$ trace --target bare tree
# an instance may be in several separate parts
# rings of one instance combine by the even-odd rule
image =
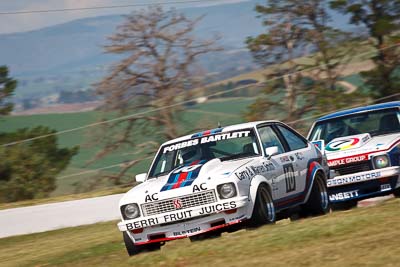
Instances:
[[[377,102],[395,101],[400,99],[399,95],[395,94],[399,92],[400,83],[399,78],[400,47],[398,46],[400,38],[399,30],[400,28],[400,0],[330,0],[331,7],[345,14],[350,15],[350,23],[357,25],[363,25],[368,30],[370,38],[370,43],[376,50],[376,56],[372,57],[374,68],[368,71],[361,72],[361,76],[364,80],[366,86],[370,91],[371,96],[377,99],[385,97]]]
[[[255,103],[251,105],[245,115],[247,119],[261,119],[267,116],[287,121],[299,120],[306,113],[318,111],[326,111],[334,106],[337,108],[343,101],[337,97],[343,93],[343,88],[338,85],[343,69],[352,58],[353,46],[351,42],[352,36],[330,26],[330,18],[326,1],[319,0],[303,1],[294,0],[276,1],[272,0],[264,5],[257,5],[256,9],[266,28],[266,32],[256,37],[247,39],[247,44],[256,61],[264,66],[268,66],[270,71],[266,75],[267,80],[264,90],[264,95],[257,99]]]
[[[117,64],[113,65],[110,72],[97,86],[97,93],[106,99],[102,109],[109,116],[110,112],[115,115],[120,116],[135,113],[142,114],[128,117],[105,125],[106,131],[102,134],[101,142],[105,144],[102,150],[96,155],[96,160],[124,146],[134,148],[137,154],[144,156],[155,151],[160,142],[176,137],[181,133],[177,125],[182,109],[177,103],[185,99],[185,93],[196,84],[197,58],[202,55],[210,52],[220,50],[215,44],[215,40],[197,40],[192,34],[200,18],[192,20],[174,10],[164,11],[160,6],[154,6],[144,10],[134,12],[127,16],[125,22],[117,28],[117,32],[108,39],[112,42],[105,47],[106,52],[120,55],[122,59]],[[120,173],[121,176],[130,168],[135,165],[137,161],[132,161],[132,164],[125,164]],[[151,110],[159,110],[156,112],[143,113]]]
[[[266,79],[271,81],[267,83],[264,92],[267,97],[258,99],[250,108],[246,115],[246,119],[259,119],[265,116],[265,111],[269,111],[274,108],[278,114],[287,114],[279,119],[292,120],[297,118],[298,108],[298,99],[304,89],[300,82],[302,74],[298,72],[304,68],[294,60],[300,56],[299,51],[305,50],[305,30],[299,26],[299,17],[290,12],[291,5],[290,1],[270,1],[264,5],[257,5],[256,10],[263,21],[263,25],[267,27],[265,33],[254,38],[250,36],[247,40],[247,44],[255,59],[259,63],[264,66],[270,66],[273,70],[266,75]],[[276,64],[284,62],[286,64]],[[281,95],[284,95],[283,100]]]
[[[344,72],[349,63],[354,59],[354,55],[359,51],[364,49],[360,45],[361,41],[351,33],[346,32],[330,26],[331,18],[328,12],[330,4],[323,0],[310,0],[308,1],[298,1],[297,5],[295,9],[297,16],[301,18],[300,25],[305,31],[306,42],[312,46],[315,53],[311,56],[311,62],[310,67],[314,69],[309,72],[304,72],[303,75],[312,79],[312,83],[308,85],[312,90],[312,101],[309,101],[306,110],[302,111],[312,110],[320,112],[330,112],[347,106],[356,104],[357,100],[363,101],[365,96],[355,90],[344,87],[345,82],[342,81]],[[342,96],[347,93],[347,97]]]

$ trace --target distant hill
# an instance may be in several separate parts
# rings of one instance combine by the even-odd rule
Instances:
[[[103,53],[103,47],[107,42],[107,38],[124,19],[122,15],[112,15],[81,19],[33,31],[0,35],[0,65],[6,65],[10,67],[10,74],[19,80],[19,85],[15,95],[15,101],[21,104],[28,99],[40,99],[51,96],[49,99],[55,99],[55,95],[63,91],[69,91],[86,90],[103,76],[109,64],[118,60],[117,56]],[[203,7],[187,8],[180,10],[190,18],[206,15],[196,29],[195,35],[201,39],[208,39],[218,33],[221,37],[219,44],[225,48],[224,52],[202,57],[201,61],[206,73],[213,74],[206,77],[208,82],[213,82],[217,80],[224,79],[258,68],[245,48],[244,41],[248,36],[255,36],[263,31],[263,27],[254,10],[255,5],[262,0],[250,1]],[[334,14],[334,23],[340,28],[346,27],[345,20],[342,15]]]
[[[74,70],[84,67],[102,64],[112,61],[112,57],[108,57],[103,54],[102,46],[107,43],[106,37],[112,34],[117,26],[123,22],[123,16],[113,15],[82,19],[29,32],[0,35],[0,64],[7,64],[13,73],[19,76],[44,72],[54,73],[59,71]],[[196,34],[199,38],[208,38],[217,33],[222,35],[221,44],[228,48],[244,47],[244,39],[250,35],[255,35],[261,32],[262,28],[259,20],[255,18],[254,5],[256,4],[252,1],[241,3],[183,9],[182,11],[190,18],[206,15],[197,29]]]

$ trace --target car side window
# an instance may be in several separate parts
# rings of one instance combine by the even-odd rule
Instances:
[[[164,173],[166,169],[167,170],[174,168],[174,164],[176,166],[180,165],[183,161],[181,155],[178,155],[178,157],[176,157],[176,153],[167,153],[162,155],[159,161],[158,159],[158,164],[155,166],[154,167],[150,174],[150,177],[152,177],[154,173]]]
[[[287,142],[291,151],[300,149],[305,148],[309,145],[308,144],[305,140],[298,136],[299,135],[295,133],[289,129],[285,127],[279,125],[277,126],[282,135],[285,139]]]
[[[278,147],[278,153],[280,154],[284,152],[284,148],[281,142],[278,137],[274,131],[271,127],[272,126],[263,126],[265,127],[260,127],[258,130],[264,151],[267,147],[271,147],[274,146]]]

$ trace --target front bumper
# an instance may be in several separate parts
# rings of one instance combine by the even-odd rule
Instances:
[[[359,200],[371,197],[390,194],[395,189],[400,187],[400,166],[394,166],[385,168],[339,176],[337,176],[327,181],[328,191],[330,200],[332,203],[353,200]]]
[[[239,223],[246,219],[247,210],[249,201],[247,197],[238,197],[210,204],[176,211],[147,217],[143,217],[133,220],[129,220],[118,222],[119,231],[126,231],[134,243],[138,245],[156,242],[160,242],[183,238],[222,228]]]

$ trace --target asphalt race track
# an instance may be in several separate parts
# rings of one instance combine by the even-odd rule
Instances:
[[[96,223],[98,222],[115,220],[119,219],[119,210],[118,203],[123,194],[117,194],[108,196],[85,199],[33,206],[9,209],[5,210],[0,210],[0,238],[11,236],[48,231],[63,228]],[[394,196],[384,196],[365,200],[358,203],[359,207],[374,205]]]
[[[119,218],[119,212],[118,203],[123,194],[107,196],[48,204],[25,207],[4,210],[0,210],[0,238],[10,236],[41,232],[62,228],[96,223],[98,222],[115,220]]]

